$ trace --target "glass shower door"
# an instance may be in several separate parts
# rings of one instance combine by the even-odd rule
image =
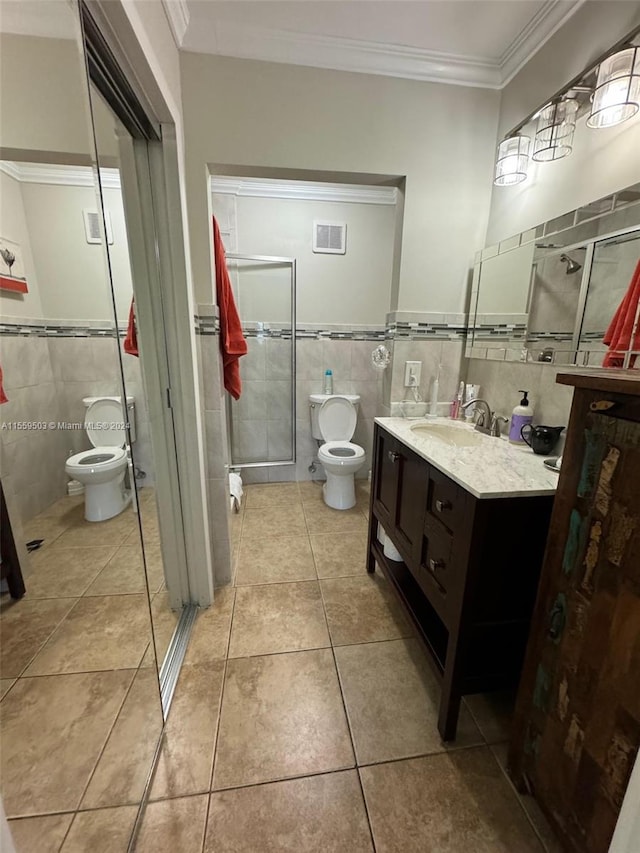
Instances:
[[[227,265],[249,352],[241,359],[242,395],[238,401],[232,400],[229,407],[229,429],[232,467],[241,469],[295,464],[295,259],[226,253]]]

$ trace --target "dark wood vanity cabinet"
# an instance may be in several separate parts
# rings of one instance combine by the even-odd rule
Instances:
[[[390,582],[411,616],[443,687],[438,726],[443,741],[455,738],[460,699],[465,694],[495,689],[515,684],[520,673],[552,506],[553,496],[478,499],[401,442],[377,423],[375,428],[367,570],[373,572],[377,563]],[[403,558],[399,562],[386,557],[377,534],[379,522]]]

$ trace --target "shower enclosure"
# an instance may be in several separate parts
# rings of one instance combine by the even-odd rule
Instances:
[[[227,265],[249,352],[241,359],[242,395],[238,401],[232,400],[228,408],[231,466],[241,470],[296,465],[295,411],[296,263],[292,258],[226,253]]]

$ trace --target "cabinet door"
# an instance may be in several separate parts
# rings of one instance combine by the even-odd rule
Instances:
[[[398,468],[398,481],[395,523],[397,546],[404,555],[409,568],[417,569],[420,563],[422,546],[422,541],[429,477],[429,466],[424,460],[402,445],[398,446],[399,457],[395,463]]]
[[[395,520],[398,486],[398,477],[399,467],[397,463],[399,458],[399,442],[382,429],[376,428],[374,451],[375,455],[374,508],[383,525],[387,531],[392,532],[395,525]]]

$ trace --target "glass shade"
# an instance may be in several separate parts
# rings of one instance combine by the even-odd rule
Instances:
[[[640,107],[640,48],[628,48],[617,53],[602,62],[598,71],[596,88],[594,92],[591,113],[587,121],[587,126],[595,128],[604,128],[614,126],[634,116]]]
[[[517,184],[526,179],[529,156],[530,137],[517,135],[503,140],[498,147],[494,183],[499,186],[505,186]]]
[[[547,162],[561,159],[571,153],[578,109],[578,102],[574,99],[568,99],[550,104],[542,109],[538,117],[537,126],[534,142],[533,160],[541,162]]]

